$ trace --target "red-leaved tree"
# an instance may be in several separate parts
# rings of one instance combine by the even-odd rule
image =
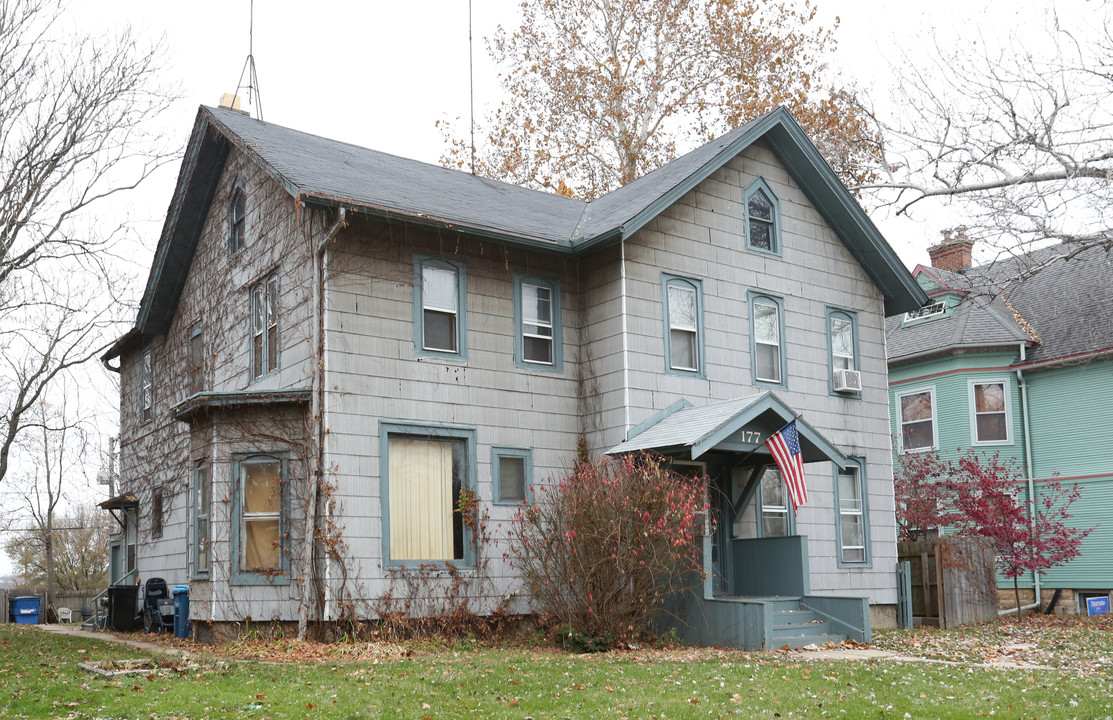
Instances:
[[[911,530],[947,525],[959,534],[985,537],[994,542],[999,573],[1012,581],[1019,615],[1019,577],[1028,572],[1044,574],[1049,568],[1066,563],[1080,555],[1082,541],[1094,529],[1077,529],[1071,522],[1070,506],[1081,496],[1077,484],[1065,487],[1057,480],[1042,481],[1038,485],[1033,509],[1020,497],[1025,481],[1017,462],[1002,460],[998,454],[987,456],[970,451],[956,461],[943,460],[935,453],[909,453],[902,456],[894,480],[897,503],[898,526],[903,539],[911,539]]]

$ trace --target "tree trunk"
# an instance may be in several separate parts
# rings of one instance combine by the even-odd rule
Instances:
[[[52,512],[48,511],[47,518],[45,544],[46,566],[46,579],[47,583],[46,594],[46,607],[53,605],[55,582],[55,565],[54,561],[53,532]],[[46,608],[43,609],[45,615]]]
[[[1017,619],[1019,620],[1021,616],[1021,605],[1019,596],[1018,581],[1018,576],[1014,576],[1014,594],[1016,602],[1017,614]]]

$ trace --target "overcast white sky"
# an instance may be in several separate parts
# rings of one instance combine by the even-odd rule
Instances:
[[[254,52],[266,121],[423,161],[436,162],[444,144],[435,122],[443,118],[468,120],[468,0],[439,0],[346,2],[339,0],[257,0],[254,12]],[[193,0],[189,3],[142,0],[70,0],[69,21],[89,34],[110,33],[129,25],[144,39],[165,42],[165,82],[179,86],[182,99],[162,119],[162,130],[173,147],[185,144],[199,104],[216,105],[222,93],[235,91],[249,48],[249,0]],[[840,16],[839,49],[832,63],[842,69],[845,79],[880,99],[886,95],[890,63],[901,62],[905,52],[915,55],[935,43],[950,48],[959,36],[1000,38],[1017,29],[1045,24],[1045,11],[1055,5],[1063,14],[1085,12],[1086,0],[1052,3],[1034,1],[938,0],[929,3],[870,0],[818,0],[821,16],[827,21]],[[475,105],[479,116],[500,101],[497,72],[488,59],[483,40],[499,25],[514,28],[520,0],[472,0],[475,47]],[[130,198],[126,210],[138,221],[144,249],[136,254],[137,295],[141,290],[179,167],[173,162]],[[943,212],[918,222],[898,221],[875,215],[874,220],[908,265],[927,261],[925,248],[939,239],[939,230],[958,222]],[[6,558],[0,553],[0,575],[10,570]]]

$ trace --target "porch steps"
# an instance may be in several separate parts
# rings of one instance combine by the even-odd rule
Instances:
[[[837,643],[848,639],[845,635],[834,632],[829,622],[815,612],[804,607],[798,599],[786,599],[773,602],[770,607],[773,623],[773,632],[770,650],[776,650],[787,646],[794,649],[813,644],[820,645],[833,641]]]

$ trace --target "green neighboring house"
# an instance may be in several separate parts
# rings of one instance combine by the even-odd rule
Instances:
[[[972,268],[972,241],[960,234],[930,249],[932,267],[917,266],[913,273],[930,302],[919,310],[887,318],[886,333],[894,454],[932,450],[952,460],[972,448],[1016,460],[1038,493],[1042,483],[1056,476],[1066,485],[1078,483],[1082,498],[1071,507],[1076,528],[1095,527],[1078,558],[1037,578],[1043,608],[1054,600],[1056,613],[1086,612],[1086,597],[1108,594],[1113,587],[1113,319],[1113,250],[1099,247],[1082,250],[1063,244]],[[1033,577],[1024,584],[1032,601]]]

